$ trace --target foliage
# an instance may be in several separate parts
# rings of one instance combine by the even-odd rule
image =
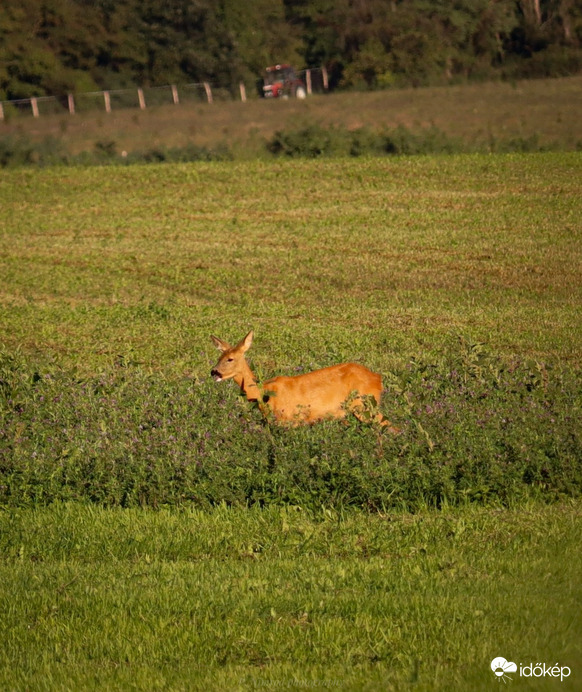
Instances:
[[[88,165],[154,163],[168,163],[202,161],[226,161],[232,159],[232,154],[226,145],[220,145],[212,149],[191,144],[181,147],[172,147],[156,146],[144,151],[119,152],[115,140],[97,140],[93,152],[84,152],[74,155],[67,150],[62,140],[50,136],[37,143],[25,137],[0,137],[0,168],[7,168],[23,166]]]
[[[296,158],[345,157],[400,155],[455,154],[480,151],[511,152],[536,152],[554,149],[559,145],[549,145],[541,142],[537,134],[526,137],[514,137],[499,140],[491,137],[480,143],[471,142],[447,135],[435,126],[414,132],[401,125],[393,129],[383,128],[379,133],[365,127],[349,130],[338,127],[323,127],[314,123],[297,129],[277,131],[264,145],[264,153],[276,157]],[[94,150],[73,155],[67,149],[63,140],[52,137],[39,141],[34,141],[24,136],[16,137],[9,136],[0,139],[0,169],[24,166],[86,165],[164,163],[207,161],[227,161],[248,156],[245,147],[239,147],[236,155],[225,141],[211,148],[190,143],[182,147],[155,146],[150,149],[120,152],[115,140],[96,140]],[[250,155],[256,155],[249,144]]]
[[[243,6],[233,0],[210,1],[104,0],[94,2],[55,0],[5,0],[0,8],[0,97],[8,100],[46,94],[62,96],[71,91],[118,88],[132,84],[151,86],[180,82],[211,81],[226,89],[235,89],[240,79],[256,79],[268,63],[287,62],[314,67],[327,65],[333,86],[382,88],[394,84],[415,85],[438,84],[460,79],[500,76],[557,76],[581,69],[582,13],[578,5],[567,0],[515,1],[466,0],[458,4],[432,0],[391,1],[369,0],[365,3],[323,0],[260,0]]]
[[[447,136],[436,127],[428,128],[417,133],[412,132],[402,125],[392,130],[385,129],[379,132],[374,132],[367,128],[358,128],[350,131],[339,128],[326,128],[316,125],[312,125],[291,131],[278,131],[267,144],[267,150],[277,156],[317,158],[321,156],[346,155],[354,156],[371,155],[402,155],[448,153],[460,153],[471,148],[469,144]]]
[[[35,166],[42,166],[71,163],[72,159],[66,150],[62,141],[52,137],[47,137],[41,142],[34,142],[24,137],[13,137],[9,136],[0,139],[0,167],[4,168],[9,167],[34,165]]]

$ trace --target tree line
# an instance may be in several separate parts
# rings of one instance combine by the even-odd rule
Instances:
[[[287,61],[299,68],[326,66],[332,87],[373,89],[394,86],[418,86],[497,78],[511,79],[569,75],[582,70],[582,3],[578,0],[254,0],[242,4],[239,0],[2,0],[0,7],[0,100],[73,92],[205,81],[230,89],[257,79],[267,65]]]

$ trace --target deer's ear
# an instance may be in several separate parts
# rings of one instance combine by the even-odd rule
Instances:
[[[247,351],[250,347],[252,343],[253,339],[253,331],[251,330],[237,346],[237,348],[241,349],[243,353]]]
[[[223,352],[229,349],[230,345],[227,343],[216,337],[211,335],[211,339],[217,349]]]

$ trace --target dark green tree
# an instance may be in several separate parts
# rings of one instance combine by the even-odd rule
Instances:
[[[225,88],[236,89],[239,79],[251,84],[268,64],[291,61],[297,68],[327,66],[331,85],[352,88],[382,88],[392,85],[428,85],[463,79],[482,79],[499,76],[510,78],[569,74],[582,70],[582,3],[578,0],[257,0],[244,4],[237,0],[2,0],[0,7],[0,98],[13,99],[45,94],[63,95],[71,91],[208,81]]]

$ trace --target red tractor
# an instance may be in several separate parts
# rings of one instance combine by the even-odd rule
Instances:
[[[299,99],[306,99],[307,92],[306,87],[302,79],[298,77],[293,67],[287,64],[278,64],[278,65],[267,67],[265,76],[263,80],[262,95],[266,98],[282,98],[295,97]]]

